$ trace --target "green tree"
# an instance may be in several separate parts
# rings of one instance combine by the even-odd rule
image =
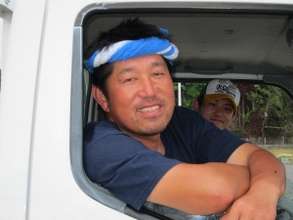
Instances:
[[[244,114],[245,122],[245,127],[249,134],[253,136],[266,136],[274,138],[278,138],[281,136],[287,135],[291,132],[292,134],[292,101],[288,95],[281,89],[275,86],[267,85],[255,85],[253,90],[250,91],[247,95],[246,103],[248,108],[245,108],[245,111],[240,114]]]
[[[207,84],[203,83],[182,83],[181,90],[182,88],[182,106],[189,108],[192,108],[192,105],[194,98],[199,96],[201,91],[205,86]],[[177,91],[177,86],[175,88]]]

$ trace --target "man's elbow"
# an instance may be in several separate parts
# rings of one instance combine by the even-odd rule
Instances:
[[[192,214],[201,215],[207,215],[211,214],[220,213],[224,211],[228,208],[230,207],[234,200],[232,193],[223,193],[220,191],[216,192],[210,192],[208,196],[199,200],[195,196],[194,201],[189,202],[191,206],[186,210],[183,210],[187,212],[188,212]]]
[[[248,181],[245,181],[237,186],[232,180],[232,182],[227,179],[223,179],[225,180],[217,181],[218,183],[219,184],[203,196],[201,200],[199,202],[198,197],[194,196],[194,201],[190,203],[190,204],[194,205],[194,207],[190,207],[192,211],[192,214],[198,214],[205,215],[217,213],[220,213],[226,210],[232,205],[234,201],[247,192],[249,185]]]
[[[213,213],[219,213],[224,211],[228,209],[231,205],[234,202],[235,198],[233,194],[233,193],[228,192],[222,193],[224,192],[219,192],[221,193],[216,193],[211,197],[213,201],[209,202],[211,210],[212,209],[210,214]]]
[[[219,186],[216,193],[215,190],[211,198],[213,198],[214,208],[220,212],[225,210],[231,206],[233,202],[243,195],[248,191],[249,187],[249,182],[243,181],[245,182],[238,185],[238,186],[235,184],[231,184],[231,182],[227,182],[229,183],[219,185]]]
[[[212,201],[208,204],[211,204],[216,211],[219,212],[223,211],[230,207],[232,203],[247,192],[249,188],[250,182],[248,172],[245,168],[244,170],[243,168],[242,173],[243,171],[242,178],[224,178],[220,179],[218,184],[217,185],[214,190],[211,191],[210,198],[212,198]]]

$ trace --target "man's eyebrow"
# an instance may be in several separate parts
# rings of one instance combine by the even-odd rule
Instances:
[[[151,66],[155,67],[160,66],[167,67],[166,63],[163,61],[156,61],[152,62]]]
[[[163,61],[155,61],[151,63],[151,67],[166,67],[167,69],[167,66],[165,62]],[[135,68],[130,66],[131,67],[126,67],[120,71],[119,70],[118,75],[121,75],[126,74],[133,71]]]
[[[126,74],[133,71],[135,69],[132,67],[127,67],[118,72],[118,75],[121,75]]]

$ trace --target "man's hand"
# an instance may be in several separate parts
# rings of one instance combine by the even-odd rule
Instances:
[[[244,195],[235,201],[229,209],[225,213],[221,220],[275,220],[276,216],[276,210],[278,201],[278,197],[276,197],[277,193],[270,193],[269,187],[262,186],[264,187],[256,189],[251,189]]]

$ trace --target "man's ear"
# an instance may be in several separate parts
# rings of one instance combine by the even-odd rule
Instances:
[[[97,87],[93,85],[92,88],[92,95],[93,97],[96,101],[102,108],[105,112],[109,112],[109,104],[107,99],[103,92]]]

